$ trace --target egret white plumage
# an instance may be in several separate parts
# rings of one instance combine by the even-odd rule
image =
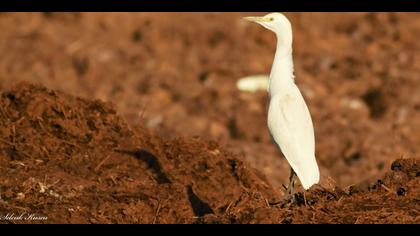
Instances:
[[[255,22],[272,31],[276,34],[277,40],[277,46],[269,80],[268,92],[270,97],[270,101],[268,115],[268,125],[270,133],[291,166],[291,174],[289,180],[289,186],[285,197],[289,197],[293,196],[294,183],[293,179],[296,173],[305,191],[313,185],[319,182],[319,169],[315,157],[315,143],[313,123],[307,106],[302,95],[299,90],[294,81],[294,75],[292,51],[292,28],[290,22],[283,14],[277,13],[271,13],[261,17],[244,17],[247,21]]]

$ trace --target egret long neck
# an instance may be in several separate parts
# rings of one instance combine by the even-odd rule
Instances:
[[[285,89],[289,86],[294,85],[294,74],[293,63],[292,48],[291,43],[287,43],[280,41],[277,42],[277,47],[272,67],[270,75],[269,86],[269,93],[271,97]]]

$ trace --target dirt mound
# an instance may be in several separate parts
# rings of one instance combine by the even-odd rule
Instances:
[[[306,202],[308,206],[301,207],[297,210],[293,208],[289,209],[285,219],[289,222],[298,223],[344,223],[348,224],[359,223],[420,223],[419,207],[420,185],[420,159],[398,159],[392,163],[392,170],[386,173],[385,177],[372,184],[363,183],[357,185],[351,186],[344,190],[336,189],[332,191],[320,190],[316,190],[309,192]],[[397,166],[402,168],[395,168]]]
[[[327,190],[317,186],[305,194],[297,193],[297,203],[290,205],[277,204],[280,193],[275,191],[259,172],[251,168],[238,157],[215,142],[203,140],[199,138],[179,137],[172,139],[164,139],[141,125],[131,128],[119,117],[111,104],[98,101],[85,100],[39,86],[21,82],[12,90],[2,93],[0,100],[0,202],[1,222],[18,223],[22,222],[41,223],[260,223],[353,223],[380,222],[419,223],[419,183],[420,163],[418,159],[397,160],[392,165],[392,171],[388,172],[383,179],[374,184],[362,184],[344,189]],[[22,214],[48,217],[48,220],[11,219]]]
[[[1,128],[1,182],[2,212],[9,210],[30,211],[48,216],[50,222],[77,222],[184,223],[196,221],[197,217],[224,212],[234,202],[242,202],[243,195],[250,194],[257,196],[244,204],[248,206],[256,206],[265,204],[264,199],[276,196],[271,187],[252,170],[230,153],[220,148],[217,143],[193,139],[179,138],[169,141],[163,140],[141,127],[132,130],[118,117],[110,104],[97,101],[87,101],[41,87],[28,84],[19,84],[11,91],[3,93],[0,100]]]

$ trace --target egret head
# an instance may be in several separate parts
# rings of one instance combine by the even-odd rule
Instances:
[[[279,13],[271,13],[261,17],[244,17],[244,19],[253,22],[257,23],[270,30],[274,32],[277,36],[279,40],[290,43],[292,42],[292,31],[291,24],[287,18],[283,14]]]

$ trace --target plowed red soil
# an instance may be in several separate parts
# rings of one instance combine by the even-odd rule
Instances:
[[[268,74],[276,47],[274,35],[258,26],[241,21],[242,13],[47,13],[0,13],[0,53],[0,212],[0,223],[420,223],[420,94],[420,46],[417,41],[420,33],[420,19],[417,13],[286,13],[293,25],[296,81],[307,101],[314,120],[317,147],[316,154],[321,171],[321,183],[304,192],[300,186],[294,204],[279,204],[288,175],[288,164],[271,141],[266,124],[267,92],[247,93],[238,91],[235,85],[238,78],[254,74]]]

